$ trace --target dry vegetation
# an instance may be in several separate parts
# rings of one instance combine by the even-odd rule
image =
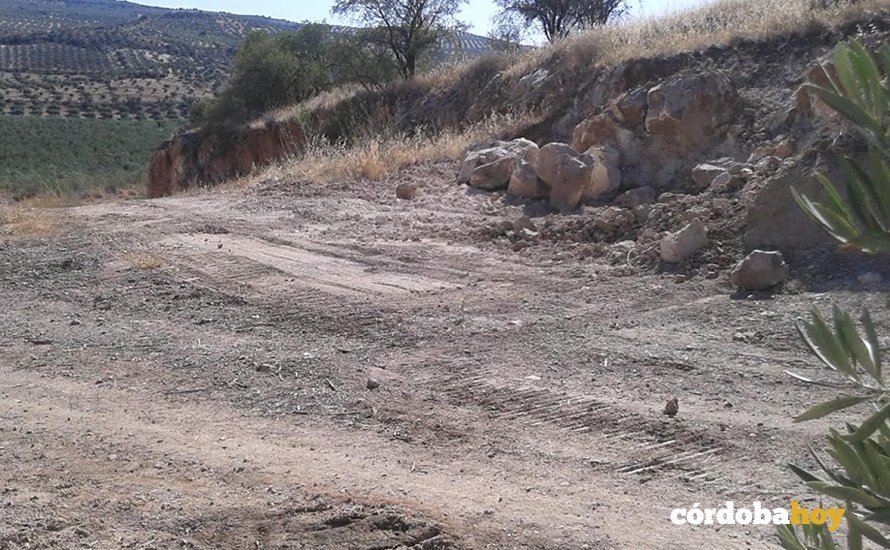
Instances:
[[[552,47],[531,52],[518,61],[510,71],[521,76],[547,59],[556,56],[574,66],[582,64],[613,65],[630,59],[662,57],[714,47],[727,46],[742,40],[764,40],[773,37],[804,33],[819,28],[833,28],[888,8],[886,0],[719,0],[709,5],[663,17],[644,19],[625,24],[596,29],[569,39]]]
[[[635,58],[667,56],[714,47],[729,46],[736,42],[805,33],[818,29],[832,29],[888,8],[885,0],[720,0],[708,6],[663,17],[639,20],[595,29],[547,47],[520,53],[503,54],[497,59],[488,58],[469,63],[445,65],[410,82],[396,85],[429,91],[454,87],[483,63],[501,65],[507,77],[517,79],[545,64],[568,68],[612,65]],[[380,179],[414,162],[458,158],[466,144],[503,134],[521,118],[531,119],[531,113],[510,117],[496,117],[468,128],[446,130],[432,136],[408,135],[386,130],[387,120],[362,121],[364,127],[351,142],[332,142],[314,137],[306,155],[267,169],[268,175],[288,176],[326,181],[347,178]],[[363,90],[352,86],[326,92],[308,101],[270,114],[274,119],[305,118],[320,110],[332,110],[358,96]]]
[[[136,251],[128,253],[125,257],[125,260],[133,267],[138,269],[147,270],[158,269],[164,266],[164,263],[162,259],[151,253],[145,252]]]
[[[39,208],[26,205],[17,205],[13,206],[0,206],[0,235],[18,237],[47,237],[55,235],[58,231],[58,219],[55,211],[44,208]]]
[[[362,179],[375,181],[381,180],[405,167],[418,162],[444,160],[458,160],[462,155],[468,143],[485,139],[504,133],[509,133],[508,129],[521,124],[521,118],[497,115],[462,130],[446,130],[433,136],[419,134],[409,135],[393,135],[388,137],[366,136],[351,144],[342,143],[332,144],[320,139],[311,142],[303,156],[267,169],[263,174],[263,178],[288,175],[294,175],[314,181],[325,182]]]

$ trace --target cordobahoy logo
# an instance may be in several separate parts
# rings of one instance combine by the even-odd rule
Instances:
[[[730,501],[725,502],[723,507],[717,508],[702,508],[699,502],[688,508],[674,508],[670,514],[670,521],[676,525],[785,525],[789,524],[798,525],[827,525],[829,530],[833,532],[837,530],[846,511],[844,508],[824,508],[818,507],[810,509],[800,506],[799,501],[790,501],[790,509],[782,508],[769,508],[764,506],[758,501],[754,501],[750,508],[736,508],[735,503]]]

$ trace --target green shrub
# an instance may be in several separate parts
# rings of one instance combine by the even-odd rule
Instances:
[[[863,311],[860,329],[849,314],[835,307],[831,324],[814,308],[811,322],[801,323],[798,328],[802,338],[813,353],[842,383],[814,381],[797,375],[791,376],[808,383],[828,384],[839,389],[838,398],[815,405],[794,420],[801,421],[816,419],[841,410],[867,403],[873,405],[874,411],[858,425],[848,423],[843,431],[831,430],[828,439],[831,463],[825,461],[811,448],[812,454],[822,470],[823,477],[794,466],[793,470],[811,488],[823,495],[846,503],[848,528],[847,548],[861,549],[866,539],[884,548],[890,548],[887,532],[890,525],[890,403],[877,331],[868,310]],[[890,252],[890,89],[886,80],[890,72],[890,45],[884,45],[878,56],[872,56],[858,41],[838,48],[833,70],[824,70],[829,87],[807,85],[808,89],[850,122],[870,146],[867,161],[844,160],[846,187],[846,196],[826,178],[821,179],[830,199],[824,205],[795,192],[796,200],[809,215],[845,247],[872,253]],[[783,545],[788,550],[831,549],[837,548],[827,528],[783,526],[778,534]]]

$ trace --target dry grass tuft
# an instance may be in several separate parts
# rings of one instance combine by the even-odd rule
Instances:
[[[701,50],[715,46],[727,46],[741,40],[764,40],[776,37],[804,33],[815,29],[833,28],[889,9],[886,0],[748,0],[718,0],[713,3],[697,8],[657,18],[648,18],[592,30],[528,55],[510,69],[516,74],[522,74],[535,67],[544,59],[559,54],[575,65],[584,64],[612,65],[635,58],[657,58]]]
[[[369,136],[350,145],[319,142],[310,144],[303,156],[281,164],[259,178],[260,180],[272,176],[285,176],[320,182],[359,180],[380,181],[408,166],[419,162],[460,159],[468,143],[497,138],[507,129],[523,122],[515,117],[495,116],[461,131],[447,130],[433,136],[406,135],[378,138]]]
[[[128,263],[135,268],[145,270],[159,269],[165,265],[162,259],[155,255],[147,252],[130,252],[125,257]]]
[[[20,237],[49,237],[58,233],[58,215],[51,210],[19,205],[14,206],[0,206],[0,235],[6,235]]]

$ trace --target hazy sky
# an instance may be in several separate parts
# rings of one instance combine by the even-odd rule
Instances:
[[[265,0],[261,2],[245,0],[132,0],[138,3],[157,6],[195,8],[212,11],[223,11],[240,14],[263,15],[300,22],[306,20],[317,21],[340,22],[331,17],[330,12],[334,0]],[[470,0],[461,14],[461,20],[470,25],[473,33],[486,35],[490,27],[490,20],[495,11],[494,0]],[[699,5],[707,0],[627,0],[635,15],[655,15]]]

